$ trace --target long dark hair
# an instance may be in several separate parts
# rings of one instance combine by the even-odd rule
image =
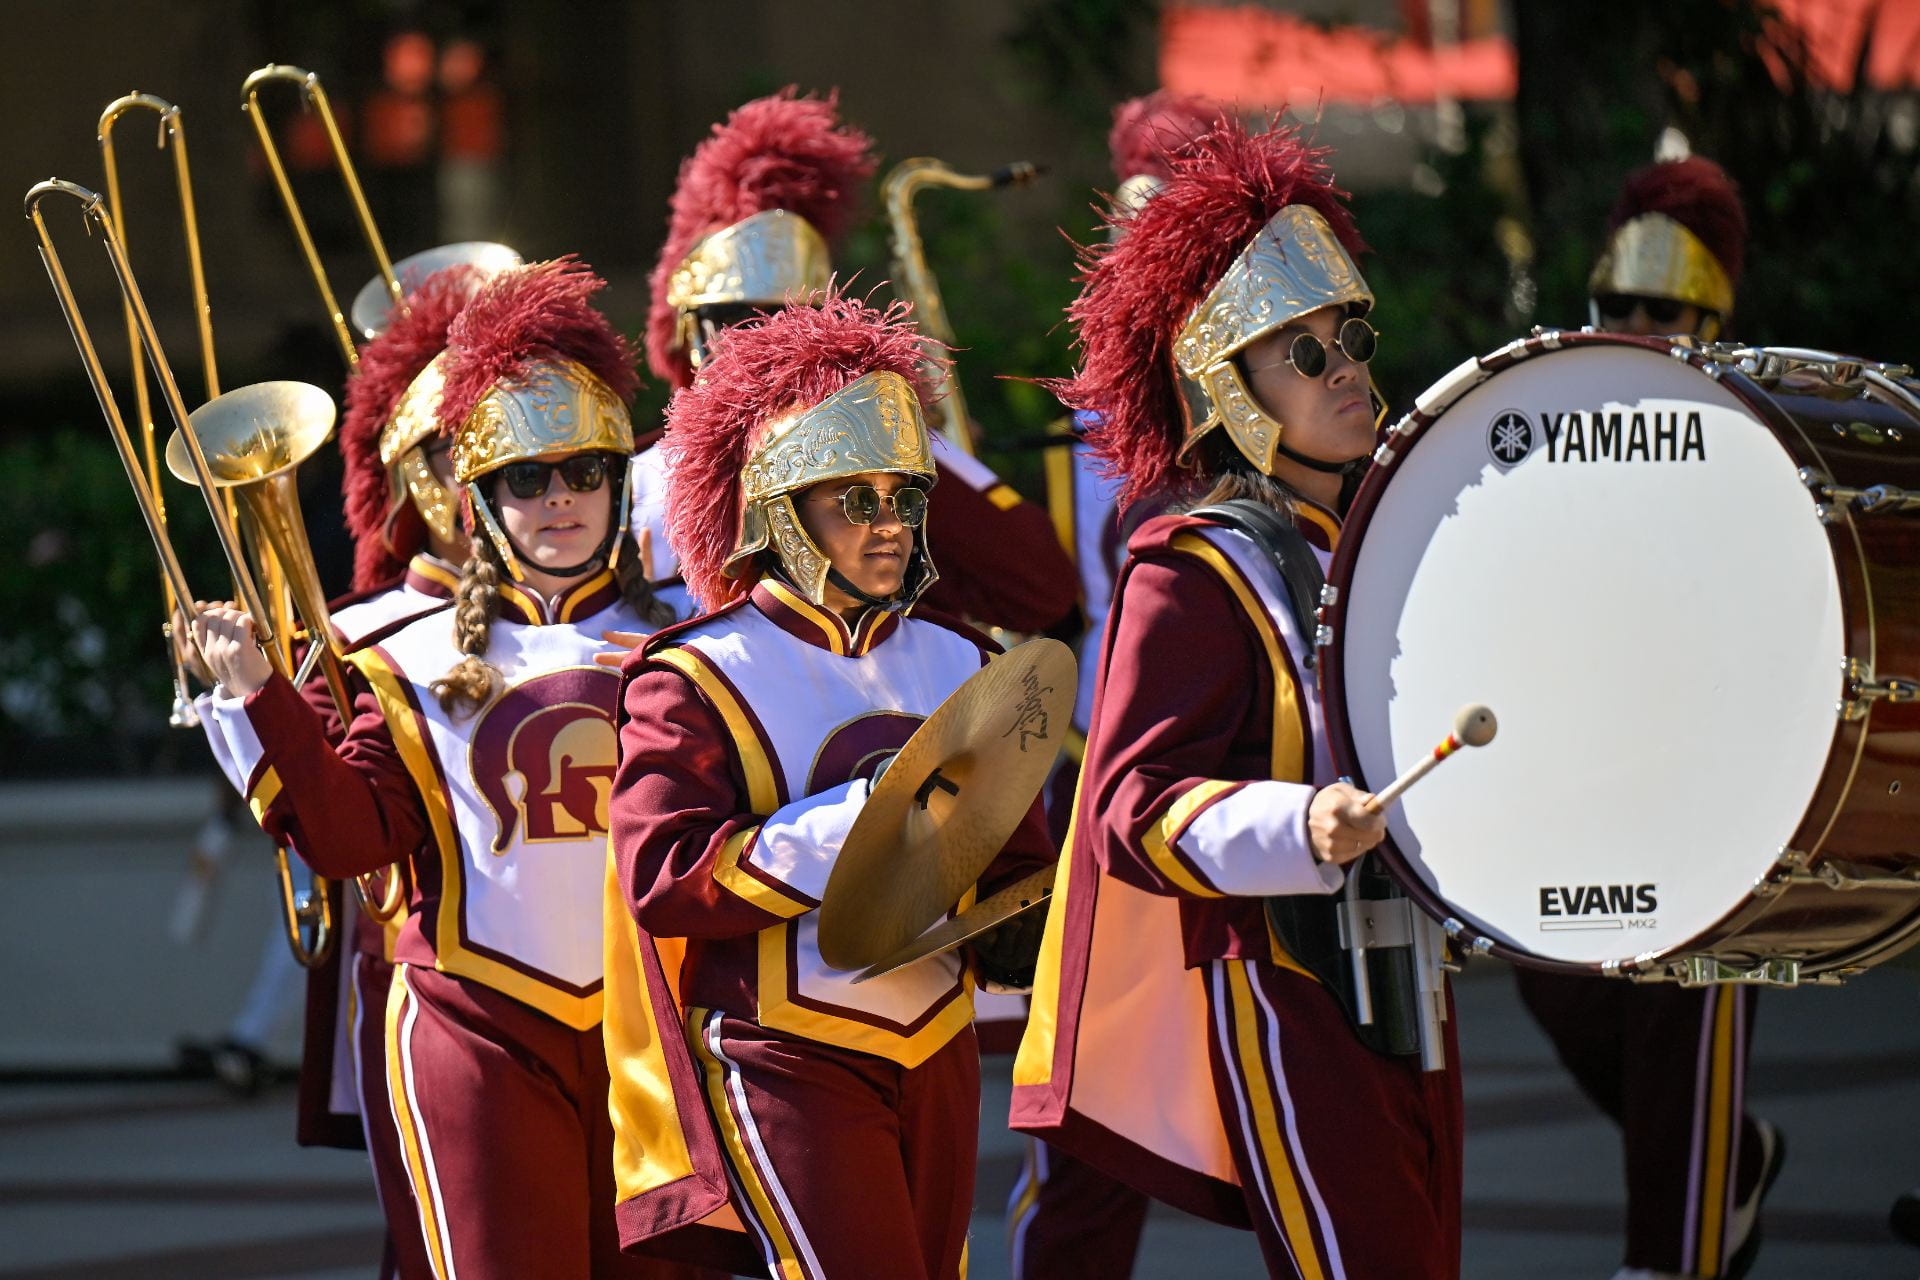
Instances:
[[[1224,430],[1215,430],[1197,446],[1200,457],[1201,478],[1169,509],[1180,512],[1237,499],[1257,502],[1289,518],[1302,498],[1288,483],[1259,471],[1232,443]]]

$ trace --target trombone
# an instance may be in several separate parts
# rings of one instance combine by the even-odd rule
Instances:
[[[286,675],[286,655],[253,574],[249,572],[235,521],[215,490],[232,486],[247,504],[281,563],[287,565],[303,610],[320,590],[295,505],[277,520],[264,518],[259,509],[285,496],[254,482],[281,478],[328,435],[334,413],[330,399],[315,387],[306,389],[326,402],[324,424],[315,440],[309,420],[318,414],[310,396],[295,404],[274,390],[289,384],[258,384],[221,396],[190,417],[103,197],[71,182],[53,178],[31,187],[23,206],[39,240],[40,255],[131,484],[170,589],[181,603],[195,599],[171,543],[154,488],[136,451],[40,209],[49,196],[64,195],[81,202],[83,218],[100,237],[143,352],[177,430],[168,447],[201,488],[236,587],[270,661]],[[336,939],[328,882],[316,875],[307,894],[295,893],[286,848],[276,842],[276,858],[290,945],[297,959],[309,969],[327,962]],[[257,413],[238,442],[222,439],[211,463],[191,422],[197,418],[209,425],[233,416],[236,408]],[[346,715],[345,691],[321,606],[320,625],[311,628],[335,698]],[[300,420],[288,427],[264,408],[283,412],[288,406],[300,410]]]
[[[297,85],[305,106],[317,113],[324,127],[363,234],[374,257],[394,309],[404,306],[403,290],[372,215],[325,92],[316,74],[296,66],[269,64],[249,74],[242,86],[242,108],[252,121],[284,207],[350,370],[357,365],[358,352],[347,318],[333,292],[258,98],[263,87],[275,81]]]
[[[153,95],[135,92],[113,101],[101,112],[96,129],[106,178],[108,208],[117,226],[126,225],[112,130],[121,117],[137,109],[151,110],[159,117],[156,146],[171,151],[184,229],[199,335],[202,367],[208,400],[218,395],[218,379],[208,298],[205,282],[184,126],[178,107]],[[165,502],[160,483],[160,458],[138,327],[130,303],[124,307],[137,421],[140,426],[149,491],[155,513],[163,528],[166,520]],[[169,723],[176,727],[192,727],[198,723],[180,650],[169,642],[169,658],[173,669],[175,700]],[[174,615],[188,604],[179,600],[163,573],[162,582],[165,604],[163,635],[171,636]]]
[[[366,242],[376,262],[379,280],[384,284],[388,310],[404,307],[404,291],[371,212],[322,83],[315,73],[296,66],[271,63],[248,74],[242,86],[242,108],[252,122],[280,198],[320,297],[349,372],[358,366],[358,350],[348,316],[337,299],[292,186],[260,100],[262,89],[276,82],[296,86],[304,107],[314,111],[321,121]],[[362,907],[377,921],[388,923],[399,913],[406,900],[407,884],[398,866],[388,870],[384,888],[377,887],[374,874],[355,878]],[[367,298],[356,300],[352,316],[357,322]],[[324,609],[305,616],[322,620],[328,617]]]
[[[912,202],[922,188],[931,186],[976,191],[1026,184],[1043,172],[1037,165],[1023,161],[1012,162],[987,175],[960,174],[935,158],[919,157],[904,160],[889,171],[882,184],[883,200],[891,230],[893,269],[899,290],[913,303],[919,332],[950,348],[956,344],[956,335],[946,313],[937,281],[928,263]],[[934,406],[940,430],[950,443],[972,457],[976,452],[960,383],[949,364],[936,380],[944,394]]]

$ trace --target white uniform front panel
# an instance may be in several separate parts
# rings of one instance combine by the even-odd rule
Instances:
[[[651,628],[621,603],[580,621],[542,626],[495,618],[486,659],[503,675],[503,691],[477,715],[455,718],[442,711],[429,686],[456,663],[451,614],[435,614],[395,633],[377,646],[407,685],[423,720],[457,833],[460,885],[457,909],[463,945],[511,963],[533,976],[582,990],[598,983],[603,972],[601,902],[604,887],[608,809],[617,745],[612,722],[620,685],[615,670],[594,664],[594,655],[614,650],[599,637],[606,630],[645,632]]]
[[[1366,781],[1377,788],[1432,749],[1463,704],[1484,701],[1500,719],[1498,739],[1449,761],[1389,811],[1393,841],[1456,913],[1502,941],[1554,959],[1593,963],[1681,947],[1740,902],[1794,834],[1831,747],[1843,649],[1841,603],[1829,542],[1790,455],[1730,392],[1691,367],[1646,349],[1579,347],[1535,357],[1490,378],[1447,410],[1398,464],[1365,528],[1345,602],[1343,700]]]
[[[815,778],[816,768],[839,755],[828,750],[859,732],[859,722],[878,715],[924,720],[959,685],[982,668],[982,653],[969,639],[939,626],[908,618],[874,650],[862,657],[841,657],[791,635],[753,607],[728,612],[710,631],[694,631],[685,642],[724,674],[759,719],[773,765],[790,799],[798,800],[846,780],[840,777]],[[785,926],[796,930],[794,984],[799,996],[907,1026],[953,990],[962,963],[953,952],[853,986],[850,972],[831,970],[820,958],[817,943],[817,912],[808,912]],[[895,748],[905,739],[902,725],[890,739]]]

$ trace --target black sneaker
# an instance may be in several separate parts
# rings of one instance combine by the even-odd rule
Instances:
[[[1889,1213],[1889,1225],[1894,1235],[1906,1243],[1920,1246],[1920,1187],[1900,1195],[1894,1202]]]
[[[264,1056],[254,1048],[231,1039],[224,1039],[211,1047],[211,1062],[213,1074],[229,1092],[238,1097],[249,1098],[257,1095],[268,1080],[269,1070]]]
[[[1727,1280],[1744,1280],[1752,1268],[1760,1250],[1762,1239],[1761,1208],[1784,1163],[1786,1146],[1784,1135],[1769,1121],[1756,1119],[1761,1148],[1761,1174],[1753,1190],[1734,1207],[1732,1238],[1740,1241],[1730,1258],[1723,1274]]]

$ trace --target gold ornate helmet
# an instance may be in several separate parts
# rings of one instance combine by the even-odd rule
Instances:
[[[913,385],[897,373],[881,371],[867,374],[814,406],[796,409],[770,421],[740,472],[742,502],[739,539],[721,569],[736,577],[757,552],[772,547],[791,582],[816,604],[824,604],[831,567],[825,554],[805,531],[793,503],[793,496],[821,483],[878,471],[907,474],[929,489],[937,478],[929,435]],[[904,604],[911,604],[938,576],[919,536],[915,536],[919,573],[910,572]]]
[[[1732,311],[1744,256],[1747,226],[1738,191],[1725,171],[1705,157],[1692,156],[1654,163],[1630,175],[1609,218],[1609,238],[1589,280],[1593,324],[1600,326],[1605,301],[1613,297],[1661,299],[1698,308],[1704,315],[1698,338],[1714,341]]]
[[[480,285],[500,271],[521,265],[520,255],[508,246],[489,242],[466,242],[436,247],[402,260],[392,268],[405,297],[405,311],[395,306],[383,276],[368,281],[357,294],[350,312],[355,326],[369,340],[360,361],[384,358],[385,347],[396,347],[404,359],[416,362],[442,346],[446,329],[462,304]],[[404,486],[425,523],[443,543],[452,540],[456,531],[457,503],[437,480],[423,446],[438,433],[438,378],[422,381],[424,373],[415,375],[381,427],[377,447],[380,464]]]
[[[906,475],[918,487],[931,488],[937,475],[925,414],[924,346],[900,304],[883,311],[829,293],[778,313],[762,325],[728,331],[694,385],[677,394],[668,410],[668,531],[689,586],[706,607],[719,607],[771,563],[794,588],[816,604],[825,605],[829,586],[874,605],[896,610],[910,606],[938,577],[919,528],[900,593],[885,602],[868,597],[836,570],[802,524],[794,498],[815,485],[878,471]]]
[[[354,589],[367,591],[399,575],[410,558],[428,546],[430,533],[446,544],[456,537],[458,504],[436,478],[426,452],[443,431],[436,415],[438,377],[422,382],[422,372],[447,345],[449,327],[477,289],[512,251],[500,246],[486,246],[495,253],[466,257],[447,253],[468,246],[449,246],[398,264],[407,306],[380,316],[379,332],[363,345],[347,385],[340,440],[345,468],[345,514],[355,542]],[[442,264],[422,275],[409,267],[434,257]],[[379,280],[380,300],[391,299]]]
[[[1251,344],[1308,313],[1330,305],[1364,313],[1374,300],[1353,259],[1363,245],[1326,162],[1327,153],[1284,124],[1255,133],[1236,117],[1226,116],[1168,156],[1166,182],[1148,202],[1124,217],[1125,235],[1082,248],[1083,288],[1069,309],[1080,352],[1079,371],[1054,387],[1069,407],[1095,416],[1087,438],[1098,459],[1121,483],[1122,506],[1176,492],[1208,478],[1217,460],[1195,446],[1219,430],[1249,464],[1271,475],[1278,453],[1310,466],[1327,465],[1286,449],[1281,426],[1253,398],[1235,358]]]
[[[452,468],[474,522],[484,530],[515,580],[524,578],[523,558],[501,525],[485,477],[510,463],[562,454],[604,452],[618,456],[606,472],[615,497],[605,538],[593,556],[577,565],[542,570],[565,578],[616,565],[627,526],[627,462],[635,447],[628,403],[638,383],[631,350],[589,300],[605,283],[577,260],[563,259],[530,265],[499,275],[478,293],[450,330],[448,349],[409,387],[408,400],[420,406],[434,402],[439,422],[452,427]]]
[[[1345,307],[1350,314],[1362,315],[1372,307],[1374,296],[1324,215],[1306,204],[1282,207],[1253,238],[1187,319],[1174,340],[1173,355],[1179,378],[1186,427],[1179,453],[1184,458],[1211,429],[1223,428],[1238,450],[1264,473],[1271,474],[1284,426],[1269,414],[1249,388],[1235,356],[1262,337],[1315,310],[1331,306]]]
[[[836,96],[802,97],[794,87],[741,105],[683,163],[671,202],[668,233],[650,282],[653,294],[646,338],[649,363],[655,374],[676,387],[686,386],[705,357],[702,312],[725,324],[725,313],[774,308],[827,287],[831,271],[830,248],[852,218],[859,190],[877,167],[870,138],[838,120]]]
[[[683,352],[696,368],[705,356],[698,315],[704,307],[729,306],[768,309],[782,305],[789,296],[803,296],[823,290],[831,283],[831,258],[825,239],[804,217],[784,209],[768,209],[701,238],[670,276],[666,298],[677,318],[674,350]]]

